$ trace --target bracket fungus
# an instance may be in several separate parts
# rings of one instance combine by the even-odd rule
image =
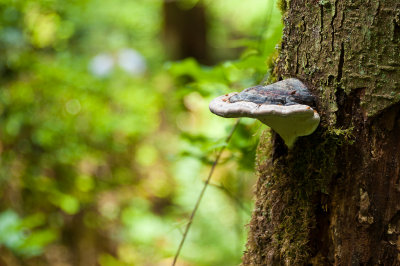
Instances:
[[[220,96],[211,101],[209,107],[211,112],[219,116],[229,118],[246,117],[255,118],[259,120],[270,127],[281,136],[287,146],[291,148],[298,137],[312,134],[318,126],[320,121],[319,114],[310,106],[314,105],[314,97],[300,80],[294,78],[290,78],[265,86],[262,85],[248,88],[239,93],[236,92]]]

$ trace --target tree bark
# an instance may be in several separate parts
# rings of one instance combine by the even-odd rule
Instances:
[[[256,188],[256,204],[249,227],[247,249],[243,257],[243,265],[400,265],[400,58],[400,1],[394,0],[282,0],[284,33],[279,56],[276,61],[274,72],[277,80],[294,76],[305,82],[317,98],[317,109],[321,116],[321,125],[314,134],[300,138],[289,151],[278,136],[274,134],[272,139],[262,138],[258,149],[257,162],[258,180]]]

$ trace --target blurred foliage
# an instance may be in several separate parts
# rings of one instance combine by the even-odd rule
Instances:
[[[208,100],[218,95],[259,83],[267,71],[265,60],[273,52],[281,34],[280,14],[272,1],[204,0],[208,15],[210,41],[215,59],[234,58],[241,52],[240,59],[223,62],[213,67],[201,66],[192,58],[177,62],[168,62],[160,35],[162,23],[161,0],[70,0],[0,0],[0,265],[170,265],[181,237],[182,231],[215,155],[233,122],[211,115],[208,110]],[[230,143],[197,215],[180,259],[182,265],[234,265],[239,264],[245,241],[244,225],[250,216],[254,155],[261,124],[244,119]],[[146,66],[137,72],[121,58],[121,50],[142,56]],[[189,8],[199,1],[181,1],[183,8]],[[100,61],[102,68],[95,70]]]

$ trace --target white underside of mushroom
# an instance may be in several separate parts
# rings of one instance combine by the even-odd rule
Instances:
[[[217,115],[228,118],[245,117],[256,118],[271,128],[282,137],[288,147],[292,147],[297,138],[296,137],[309,135],[313,133],[319,125],[320,119],[318,113],[309,106],[298,104],[288,106],[267,104],[258,104],[251,102],[242,101],[233,103],[229,103],[229,98],[236,93],[232,93],[230,94],[218,97],[211,101],[209,107],[211,112]]]

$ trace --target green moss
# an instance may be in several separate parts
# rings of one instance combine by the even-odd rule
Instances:
[[[271,54],[268,58],[266,62],[267,68],[268,69],[267,71],[266,78],[264,78],[264,85],[273,83],[277,81],[276,68],[275,70],[276,62],[277,62],[280,50],[278,49],[276,49],[274,53]],[[279,46],[280,48],[280,43]]]
[[[354,143],[355,139],[353,132],[354,128],[355,127],[351,127],[346,129],[336,128],[332,128],[328,129],[329,134],[336,139],[337,144],[341,146],[345,144],[347,144],[351,145]]]
[[[273,220],[272,214],[276,215],[273,209],[276,208],[276,204],[283,204],[283,210],[278,224],[271,230],[266,232],[276,250],[279,250],[281,261],[287,262],[291,265],[303,264],[308,261],[310,254],[309,240],[311,230],[316,227],[315,210],[319,208],[326,212],[327,208],[326,202],[318,199],[329,196],[329,184],[337,172],[336,163],[337,150],[343,145],[353,143],[354,139],[351,128],[346,130],[334,128],[320,128],[314,134],[303,138],[284,156],[278,158],[273,161],[266,158],[265,153],[271,156],[272,144],[264,139],[260,146],[257,158],[261,177],[262,175],[265,179],[263,188],[267,190],[264,208],[268,222]],[[274,191],[281,193],[277,197]]]
[[[295,26],[299,31],[304,32],[306,30],[304,22],[304,20],[302,20]]]
[[[330,7],[330,3],[331,4],[329,0],[319,0],[318,4],[324,6],[325,5],[329,5]]]
[[[283,16],[286,12],[288,8],[288,4],[286,0],[278,0],[277,3],[278,8],[281,12]]]
[[[324,107],[323,113],[325,113],[324,120],[321,122],[331,127],[335,125],[336,123],[336,113],[335,113],[338,109],[337,103],[336,100],[336,90],[329,87],[326,87],[323,85],[319,87],[319,94],[320,92],[319,98],[321,102],[320,101],[320,106]],[[336,82],[333,86],[334,87],[339,86]]]

